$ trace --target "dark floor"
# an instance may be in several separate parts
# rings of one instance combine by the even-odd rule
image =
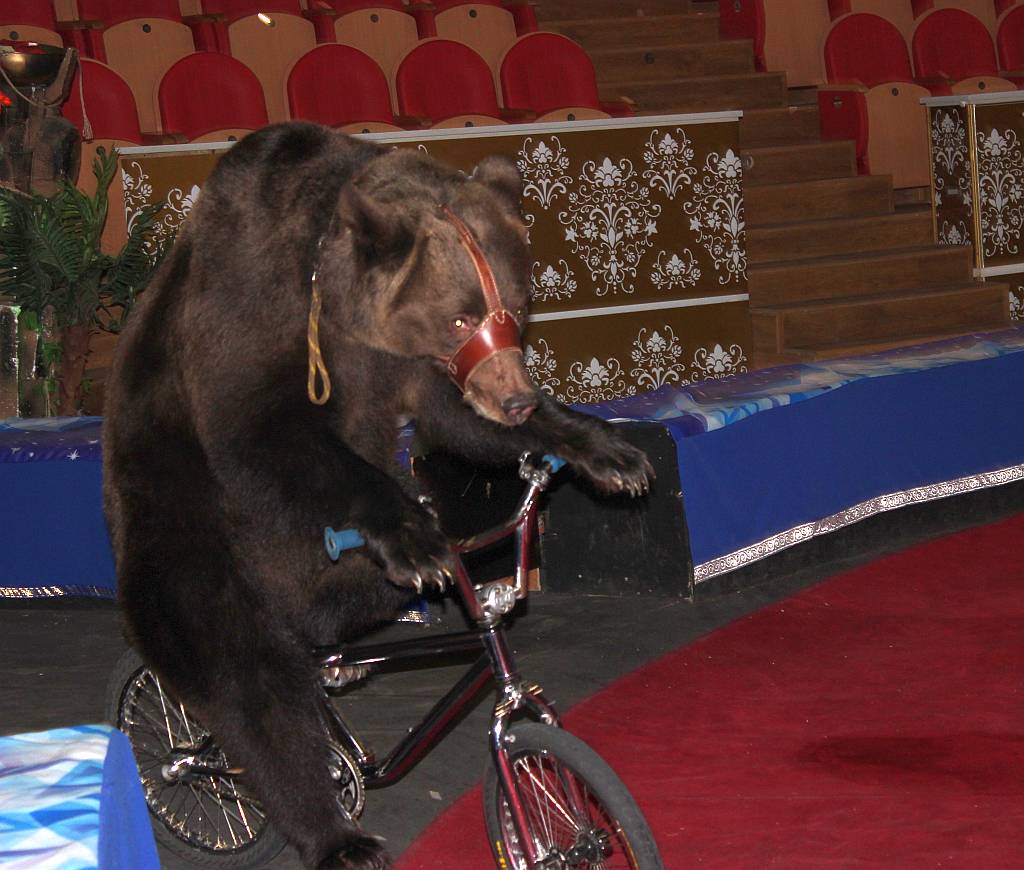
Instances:
[[[1016,484],[870,519],[828,538],[778,555],[736,575],[742,582],[719,583],[716,595],[699,595],[695,602],[668,596],[610,597],[546,593],[534,594],[514,623],[511,634],[523,675],[542,684],[548,696],[563,710],[640,664],[840,571],[917,541],[1024,511],[1024,485]],[[101,603],[63,602],[7,602],[0,606],[0,735],[103,720],[108,672],[124,648],[114,606]],[[480,778],[486,759],[486,726],[490,705],[486,698],[400,783],[383,792],[370,792],[362,822],[368,830],[384,837],[396,857],[445,806]],[[342,701],[347,718],[372,742],[387,747],[428,708],[459,672],[457,668],[375,676]],[[431,628],[407,625],[388,629],[392,634],[458,630],[462,624],[458,610],[438,605]],[[300,868],[295,854],[287,851],[269,866],[276,868]],[[164,855],[164,866],[176,870],[193,866]]]

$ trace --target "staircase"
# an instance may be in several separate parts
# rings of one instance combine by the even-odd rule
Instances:
[[[847,356],[1008,326],[1009,320],[1008,284],[973,280],[971,250],[934,245],[930,206],[895,207],[889,176],[858,176],[853,142],[821,141],[816,102],[791,104],[784,72],[756,73],[750,41],[720,39],[716,3],[687,0],[540,0],[536,13],[542,29],[557,31],[584,45],[594,62],[603,98],[632,97],[641,115],[743,109],[739,132],[745,175],[749,293],[756,366]]]

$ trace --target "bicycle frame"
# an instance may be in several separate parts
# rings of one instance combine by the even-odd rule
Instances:
[[[538,860],[504,740],[512,714],[524,708],[546,724],[560,726],[558,717],[539,686],[526,683],[520,675],[504,629],[504,617],[528,592],[529,555],[535,529],[539,495],[550,481],[550,470],[546,465],[533,466],[525,453],[520,460],[520,476],[529,484],[510,521],[452,545],[455,557],[454,585],[477,629],[399,642],[319,648],[316,652],[322,668],[366,666],[435,658],[482,649],[482,653],[452,687],[380,762],[324,695],[324,716],[329,735],[356,760],[368,788],[381,788],[393,784],[433,748],[447,727],[468,708],[483,685],[493,680],[499,690],[490,725],[490,751],[525,858],[532,867]],[[460,557],[490,546],[515,535],[516,567],[514,586],[499,581],[475,586]]]

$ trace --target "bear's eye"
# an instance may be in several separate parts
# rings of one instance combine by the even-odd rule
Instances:
[[[474,328],[474,324],[472,319],[465,315],[460,315],[453,318],[450,323],[453,330],[460,332],[470,330]]]

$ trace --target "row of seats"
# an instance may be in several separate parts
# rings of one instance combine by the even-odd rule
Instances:
[[[873,14],[884,18],[895,26],[910,44],[923,21],[936,12],[955,10],[968,13],[980,21],[991,39],[998,33],[1002,19],[1022,0],[719,0],[721,30],[724,37],[753,40],[757,68],[763,70],[786,70],[789,86],[810,86],[822,84],[826,79],[822,56],[822,45],[833,22],[845,15],[860,13]]]
[[[83,56],[107,63],[127,81],[135,95],[142,129],[159,129],[160,116],[155,94],[165,72],[178,60],[197,51],[216,51],[234,56],[252,71],[262,83],[269,117],[272,121],[286,119],[290,114],[282,84],[295,63],[319,44],[349,44],[370,56],[388,77],[392,111],[400,112],[396,83],[397,66],[420,40],[440,37],[468,45],[488,63],[497,85],[502,58],[518,37],[537,30],[531,4],[525,0],[437,0],[431,3],[402,0],[277,0],[256,3],[251,0],[79,0],[70,10],[63,0],[18,0],[13,11],[0,8],[0,37],[65,43],[77,47]],[[495,88],[500,103],[502,90]]]
[[[920,100],[933,96],[1024,88],[1024,5],[1009,9],[1000,19],[998,54],[988,31],[978,19],[958,9],[933,10],[924,16],[914,31],[910,51],[903,35],[892,22],[871,13],[853,13],[835,20],[824,41],[823,60],[829,84],[819,88],[818,99],[823,137],[855,140],[860,171],[892,174],[897,188],[929,185],[930,167],[927,114]]]
[[[463,44],[437,38],[420,41],[399,64],[396,80],[401,115],[392,113],[387,81],[371,57],[355,48],[334,43],[319,45],[296,61],[283,85],[289,118],[311,120],[353,132],[392,130],[430,126],[451,127],[512,121],[570,119],[632,113],[630,104],[600,102],[592,63],[582,48],[564,36],[538,31],[520,38],[507,53],[500,73],[506,108],[499,107],[490,71],[483,59]],[[163,140],[216,141],[238,136],[270,122],[261,84],[252,71],[237,59],[214,51],[194,52],[173,63],[156,88]],[[93,138],[139,143],[157,141],[143,133],[130,88],[114,69],[98,61],[83,58],[64,112],[83,131],[88,116]]]

